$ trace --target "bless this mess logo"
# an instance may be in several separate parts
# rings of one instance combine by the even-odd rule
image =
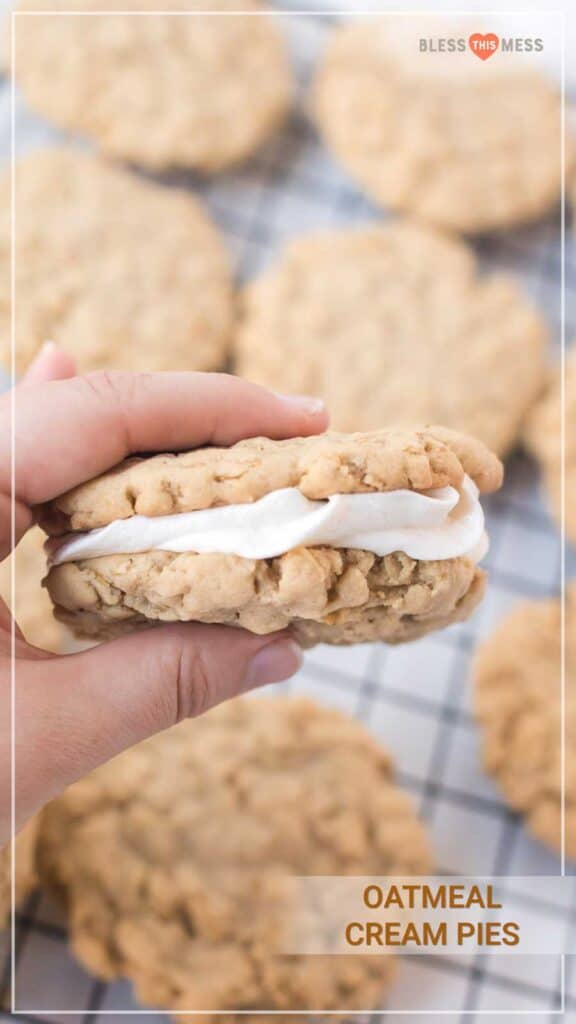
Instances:
[[[503,53],[534,53],[541,52],[544,48],[543,40],[538,37],[501,37],[492,32],[483,33],[475,32],[466,37],[457,37],[419,38],[419,52],[432,53],[462,53],[468,49],[481,60],[485,61],[491,57],[499,51]]]

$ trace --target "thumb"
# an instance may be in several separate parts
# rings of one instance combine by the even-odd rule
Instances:
[[[258,636],[245,631],[221,626],[180,624],[158,627],[130,635],[81,653],[39,661],[18,661],[16,719],[18,818],[22,820],[78,778],[125,749],[183,719],[199,715],[220,702],[261,685],[286,679],[297,671],[301,663],[301,650],[287,632]]]

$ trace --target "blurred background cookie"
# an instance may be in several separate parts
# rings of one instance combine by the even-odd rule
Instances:
[[[129,977],[141,1002],[170,1009],[339,1010],[375,1007],[393,974],[392,957],[277,956],[275,941],[290,912],[280,899],[282,880],[292,875],[408,875],[430,871],[431,861],[426,838],[406,796],[396,787],[389,759],[360,724],[306,699],[260,699],[236,700],[130,750],[73,787],[44,812],[38,863],[43,882],[66,904],[74,953],[93,972],[102,978]]]
[[[520,64],[490,65],[490,73],[467,52],[444,54],[438,57],[419,53],[418,37],[424,34],[419,18],[407,26],[395,19],[367,20],[340,28],[329,41],[314,85],[312,102],[315,118],[328,146],[375,201],[394,210],[408,212],[433,224],[466,233],[488,232],[539,219],[559,201],[561,187],[560,134],[560,101],[557,88],[538,72]],[[573,162],[572,146],[567,165]]]
[[[561,845],[561,609],[559,600],[547,600],[521,605],[502,621],[490,639],[481,647],[476,666],[476,714],[483,733],[483,759],[486,768],[500,786],[509,805],[525,817],[529,830],[540,840],[559,852]],[[568,589],[566,613],[566,698],[565,706],[566,778],[566,854],[576,860],[576,588],[574,584]]]
[[[13,611],[17,623],[27,642],[42,649],[56,653],[61,652],[66,639],[70,636],[67,629],[54,618],[52,603],[47,592],[42,586],[42,580],[46,572],[46,560],[43,547],[46,536],[38,527],[33,527],[24,536],[18,545],[14,555],[15,563],[15,591],[16,607]],[[11,604],[11,558],[0,563],[0,597],[10,608]]]
[[[16,165],[16,299],[15,349],[17,373],[23,371],[45,341],[54,340],[74,356],[80,373],[107,367],[134,370],[212,370],[221,368],[226,359],[232,322],[232,290],[228,258],[218,233],[194,196],[157,186],[75,149],[50,148],[27,155]],[[8,370],[10,355],[10,178],[7,174],[0,184],[0,359]]]
[[[45,15],[18,19],[15,77],[31,107],[61,127],[90,138],[105,154],[151,168],[193,168],[212,173],[244,159],[279,125],[290,104],[292,85],[280,35],[275,25],[254,0],[239,5],[231,0],[216,0],[207,10],[201,0],[172,0],[164,10],[191,13],[189,17],[162,16],[154,0],[73,0],[66,9],[75,12],[92,12],[90,17]],[[50,12],[53,6],[48,0],[22,0],[21,9]],[[254,12],[254,16],[229,16],[234,11]],[[115,11],[123,13],[98,16],[99,11]],[[136,16],[132,11],[150,12]]]
[[[17,835],[15,847],[16,881],[16,905],[19,906],[36,884],[36,847],[38,828],[38,818],[32,818]],[[0,853],[0,928],[7,926],[11,907],[11,846],[7,845]]]
[[[246,288],[236,340],[236,368],[240,374],[273,389],[322,396],[331,412],[331,425],[338,430],[371,430],[387,424],[439,423],[472,434],[502,456],[515,444],[524,416],[540,390],[544,374],[545,327],[542,318],[509,277],[499,274],[479,275],[472,251],[466,244],[405,220],[379,226],[327,232],[298,239],[285,250],[277,264]]]
[[[548,498],[558,523],[561,519],[561,502],[562,468],[564,462],[565,498],[565,523],[567,537],[576,545],[576,348],[567,355],[566,362],[565,385],[565,448],[563,461],[561,443],[561,425],[562,421],[561,400],[562,384],[559,370],[552,375],[547,391],[528,421],[526,435],[528,445],[541,464]]]

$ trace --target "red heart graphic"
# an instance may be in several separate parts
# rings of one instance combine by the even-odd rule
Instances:
[[[474,54],[480,59],[484,61],[491,57],[498,50],[500,43],[499,37],[494,33],[474,33],[469,36],[468,43],[469,47]]]

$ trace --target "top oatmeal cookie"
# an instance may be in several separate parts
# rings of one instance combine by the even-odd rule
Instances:
[[[200,204],[191,194],[158,186],[77,149],[54,147],[33,152],[16,163],[16,189],[15,288],[17,299],[15,319],[16,372],[23,372],[46,340],[53,340],[73,354],[80,372],[109,368],[132,370],[221,370],[227,356],[232,326],[233,300],[230,266],[222,239]],[[11,229],[10,174],[0,180],[0,363],[9,366],[11,302],[10,287]]]
[[[471,53],[434,56],[418,53],[418,40],[406,29],[406,38],[399,38],[398,19],[378,19],[347,25],[333,33],[313,88],[313,111],[326,142],[375,201],[396,210],[408,212],[430,223],[464,233],[482,233],[541,218],[559,200],[561,188],[560,102],[557,90],[546,78],[507,57],[499,64],[482,65]]]
[[[217,172],[248,157],[275,128],[288,110],[291,94],[291,81],[279,32],[256,0],[248,0],[240,5],[232,0],[217,0],[208,7],[199,0],[173,0],[161,10],[155,0],[75,0],[66,4],[67,11],[79,12],[54,16],[50,0],[23,0],[19,9],[35,12],[35,16],[18,18],[14,76],[31,106],[64,128],[86,136],[110,156],[152,168],[196,168],[203,172]],[[234,11],[254,12],[233,16]]]
[[[235,341],[237,372],[275,390],[319,395],[326,403],[336,430],[371,430],[390,424],[438,423],[473,434],[502,456],[514,445],[526,414],[543,385],[546,330],[540,314],[522,294],[513,280],[503,274],[479,274],[473,252],[465,243],[409,221],[398,221],[383,225],[323,232],[298,239],[285,250],[278,263],[249,285],[244,296],[242,315]]]
[[[128,459],[119,466],[55,499],[42,510],[42,527],[51,534],[94,529],[135,515],[158,516],[254,501],[275,490],[295,486],[309,499],[324,499],[336,494],[397,490],[403,488],[421,491],[450,485],[458,488],[467,473],[483,493],[498,489],[502,480],[501,462],[480,441],[441,427],[431,427],[418,430],[389,429],[370,433],[346,435],[330,432],[316,436],[275,441],[264,438],[247,439],[228,448],[202,448],[189,452]]]

